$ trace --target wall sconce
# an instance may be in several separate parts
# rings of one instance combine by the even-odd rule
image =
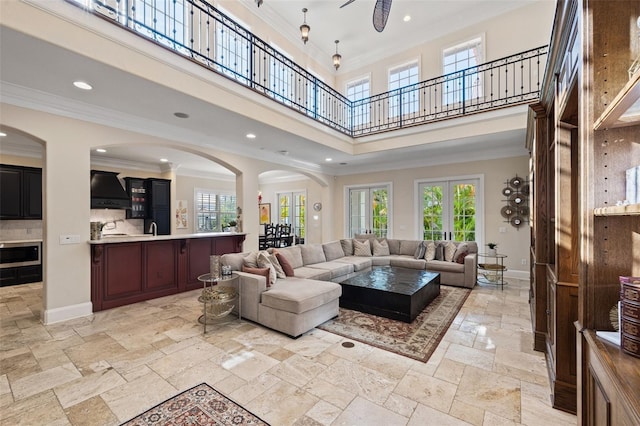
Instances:
[[[337,71],[340,66],[341,62],[341,56],[338,52],[338,46],[339,40],[335,40],[336,48],[336,52],[332,57],[333,61],[333,65]]]
[[[303,8],[302,10],[304,15],[304,20],[303,24],[300,26],[301,38],[305,45],[306,44],[309,38],[310,27],[306,22],[306,16],[307,8]]]

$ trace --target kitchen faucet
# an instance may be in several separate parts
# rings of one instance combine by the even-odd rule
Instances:
[[[152,221],[149,228],[149,232],[153,234],[153,236],[157,236],[157,225],[155,221]]]

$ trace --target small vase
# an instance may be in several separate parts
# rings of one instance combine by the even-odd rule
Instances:
[[[497,254],[497,249],[495,248],[491,249],[490,247],[488,250],[488,255],[491,256],[496,256]]]

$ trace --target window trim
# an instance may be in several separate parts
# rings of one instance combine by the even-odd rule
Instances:
[[[444,76],[444,63],[445,51],[454,49],[465,44],[469,44],[476,39],[480,39],[481,63],[486,62],[486,50],[485,33],[483,32],[476,35],[462,39],[457,42],[444,47],[441,49],[440,62],[440,71]]]
[[[387,238],[392,239],[394,226],[393,223],[393,181],[387,181],[385,182],[375,182],[351,185],[345,185],[343,191],[344,191],[343,196],[343,238],[349,238],[350,218],[350,193],[352,189],[367,189],[381,187],[388,187],[388,204],[387,208],[388,212],[387,217]]]

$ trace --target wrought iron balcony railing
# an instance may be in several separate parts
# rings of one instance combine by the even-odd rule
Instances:
[[[541,81],[546,63],[547,46],[540,47],[497,60],[356,101],[350,100],[204,0],[66,0],[88,9],[97,15],[147,38],[292,109],[352,137],[359,137],[515,105],[533,102],[538,99]]]

